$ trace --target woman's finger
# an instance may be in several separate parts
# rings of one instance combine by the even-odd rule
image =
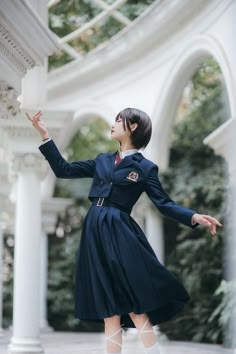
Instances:
[[[214,236],[216,233],[216,228],[215,224],[212,225],[212,230]]]
[[[218,221],[218,220],[213,217],[209,215],[199,214],[199,216],[197,220],[198,223],[204,225],[204,226],[208,226],[210,228],[210,232],[212,236],[215,236],[216,234],[216,225],[221,226],[223,225]]]
[[[41,111],[40,113],[39,113],[34,116],[34,120],[36,120],[41,117],[42,113]]]
[[[203,216],[202,216],[200,220],[200,223],[207,226],[211,226],[211,223],[208,219]]]
[[[26,112],[25,113],[28,119],[32,122],[33,122],[33,118],[29,117],[31,116]]]
[[[214,223],[219,226],[223,226],[217,219],[213,218],[214,219]]]
[[[42,123],[40,116],[39,116],[35,117],[35,118],[33,122],[33,125],[36,126],[38,126],[41,121]]]
[[[219,226],[222,226],[222,224],[215,218],[209,215],[203,215],[205,218],[211,222],[213,222]]]
[[[29,112],[25,112],[26,115],[28,119],[32,122],[33,122],[38,118],[36,117],[40,117],[42,114],[41,110],[40,112],[39,110],[33,117],[29,117],[31,116],[27,113]]]
[[[37,116],[36,118],[35,116],[34,122],[36,123],[41,120],[41,116]]]
[[[213,237],[215,235],[216,231],[214,227],[214,224],[211,224],[210,231]]]

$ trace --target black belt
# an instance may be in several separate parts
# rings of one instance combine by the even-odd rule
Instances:
[[[122,211],[123,211],[129,214],[131,213],[131,210],[117,204],[112,202],[107,199],[103,197],[98,197],[100,198],[95,198],[92,200],[92,204],[98,206],[98,207],[107,206],[113,207],[121,210]]]

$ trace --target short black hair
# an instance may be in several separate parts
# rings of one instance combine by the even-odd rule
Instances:
[[[120,117],[123,121],[124,130],[126,130],[126,126],[131,133],[131,141],[134,146],[138,149],[145,148],[148,144],[151,138],[152,130],[152,123],[150,117],[144,112],[138,109],[134,108],[126,108],[124,109],[118,113],[115,119],[116,120]],[[134,124],[132,123],[137,123],[138,127],[132,132],[131,131],[130,124]]]

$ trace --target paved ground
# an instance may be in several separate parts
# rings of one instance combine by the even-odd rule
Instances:
[[[51,333],[41,334],[42,344],[46,354],[105,354],[105,349],[104,333],[76,333],[55,332]],[[214,345],[209,345],[186,342],[167,341],[159,339],[161,354],[236,354],[236,350],[225,349],[220,346]],[[131,332],[123,336],[123,349],[122,354],[144,354],[144,350],[142,344],[136,334]],[[11,334],[4,332],[4,335],[0,339],[0,354],[7,354],[7,345]]]

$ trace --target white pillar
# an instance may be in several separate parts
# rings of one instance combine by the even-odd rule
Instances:
[[[22,100],[22,106],[29,108],[36,109],[41,106],[45,106],[47,99],[47,58],[44,59],[44,65],[35,67],[31,70],[29,70],[25,76],[22,81],[22,93],[23,91]],[[46,25],[48,20],[47,0],[31,0],[30,3],[41,19]]]
[[[150,243],[157,257],[162,264],[164,264],[164,249],[163,228],[163,222],[161,216],[155,211],[150,207],[146,215],[146,233],[148,240]]]
[[[31,154],[26,154],[17,158],[12,162],[18,175],[17,186],[16,211],[15,234],[14,274],[13,320],[13,334],[9,348],[9,353],[44,353],[40,341],[40,259],[41,233],[41,216],[40,193],[40,173],[42,173],[43,160],[38,156]]]
[[[226,345],[236,348],[236,311],[235,307],[236,301],[236,268],[235,264],[236,256],[236,220],[235,216],[236,204],[236,170],[235,151],[236,145],[234,141],[232,144],[234,149],[231,156],[228,156],[229,178],[228,192],[226,200],[226,228],[227,236],[225,242],[225,246],[226,272],[226,280],[234,284],[231,295],[235,299],[230,299],[234,304],[234,311],[232,311],[232,316],[229,322],[225,332],[225,341]]]
[[[2,334],[3,330],[2,325],[3,327],[2,315],[3,317],[3,256],[4,242],[3,231],[0,222],[0,337]]]
[[[43,231],[41,237],[41,248],[40,277],[40,326],[41,332],[48,332],[52,331],[52,328],[48,326],[47,313],[47,300],[48,278],[48,238],[47,233]]]
[[[236,157],[235,153],[236,149],[236,141],[235,137],[236,127],[236,118],[234,117],[224,123],[204,139],[204,143],[207,144],[214,149],[215,153],[224,157],[228,163],[228,176],[229,178],[226,199],[226,212],[225,225],[224,227],[226,231],[225,244],[225,258],[226,262],[225,269],[226,280],[232,283],[236,283],[236,269],[235,265],[236,253],[236,220],[235,216],[236,204]],[[232,311],[232,315],[226,329],[224,341],[226,345],[236,349],[236,339],[235,335],[236,331],[236,318],[235,311]],[[231,295],[234,299],[230,299],[235,305],[236,301],[236,289],[234,288]]]

